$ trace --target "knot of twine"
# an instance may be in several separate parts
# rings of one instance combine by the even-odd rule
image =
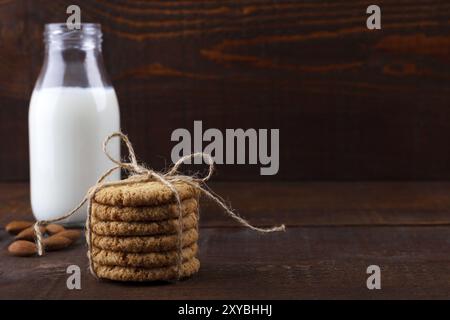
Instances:
[[[182,253],[183,243],[182,245],[183,227],[182,225],[183,213],[180,196],[173,183],[182,182],[188,184],[201,193],[210,199],[224,210],[226,214],[242,225],[252,230],[262,233],[268,233],[281,231],[285,231],[285,225],[267,228],[256,227],[234,212],[230,206],[226,205],[224,200],[208,188],[206,184],[214,172],[214,159],[207,153],[199,152],[184,156],[177,161],[174,166],[164,173],[158,172],[138,164],[133,147],[127,136],[120,132],[115,132],[108,136],[103,143],[103,151],[108,158],[116,165],[105,172],[97,181],[95,185],[90,188],[85,196],[77,206],[69,212],[55,219],[37,221],[34,225],[34,229],[38,253],[41,257],[45,252],[45,247],[43,243],[43,235],[40,230],[40,226],[60,221],[71,216],[88,201],[88,207],[86,223],[86,238],[88,246],[88,251],[89,265],[91,273],[96,276],[93,266],[93,262],[91,256],[91,250],[92,246],[90,233],[91,223],[91,206],[92,200],[97,192],[104,187],[114,185],[127,185],[139,182],[159,181],[171,190],[177,203],[178,216],[177,241],[177,269],[178,279],[181,275],[181,267],[183,262]],[[186,160],[201,156],[208,166],[208,172],[206,176],[202,177],[190,176],[179,174],[178,169]],[[122,162],[113,158],[106,149],[111,139],[118,137],[126,144],[128,151],[130,162]],[[131,174],[127,179],[109,182],[104,182],[106,178],[119,169],[125,169]]]

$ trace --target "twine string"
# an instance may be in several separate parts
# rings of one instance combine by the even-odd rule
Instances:
[[[67,213],[57,218],[37,221],[34,225],[35,237],[39,256],[45,253],[44,239],[40,227],[41,226],[60,221],[71,216],[78,210],[88,201],[88,208],[86,224],[86,236],[88,247],[89,266],[92,274],[96,276],[91,255],[91,250],[92,246],[90,233],[91,223],[91,204],[96,192],[107,186],[116,185],[129,185],[139,182],[158,181],[171,190],[175,201],[177,204],[178,216],[177,239],[177,266],[176,264],[178,279],[182,274],[181,270],[183,261],[182,255],[183,243],[183,210],[180,196],[175,186],[176,183],[184,183],[188,184],[222,208],[227,215],[235,220],[240,224],[252,230],[262,233],[268,233],[281,231],[285,231],[285,224],[268,228],[264,228],[256,227],[252,225],[238,214],[229,206],[225,202],[225,200],[211,190],[206,184],[214,172],[214,160],[209,154],[201,152],[195,153],[181,157],[166,173],[160,173],[138,164],[136,156],[132,145],[127,136],[120,132],[114,132],[106,138],[103,144],[103,151],[108,158],[116,165],[105,172],[97,181],[95,185],[90,188],[85,196],[77,206]],[[204,161],[208,166],[208,173],[203,177],[190,176],[179,174],[179,168],[185,161],[199,156],[203,157]],[[119,137],[125,144],[127,148],[130,162],[122,162],[111,156],[107,149],[109,143],[114,137]],[[125,169],[131,174],[127,179],[109,182],[104,182],[112,173],[119,169]]]

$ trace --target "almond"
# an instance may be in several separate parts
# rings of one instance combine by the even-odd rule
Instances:
[[[56,235],[67,238],[71,240],[74,242],[79,239],[81,235],[81,231],[79,230],[71,229],[73,230],[66,230],[59,233]]]
[[[5,230],[10,233],[13,234],[17,234],[23,230],[33,225],[33,222],[29,221],[26,221],[19,220],[15,221],[12,221],[5,226]]]
[[[35,237],[34,229],[33,226],[32,226],[23,230],[18,234],[16,235],[15,239],[18,240],[23,240],[34,241]],[[45,227],[41,226],[40,229],[43,234],[45,233],[46,229]]]
[[[19,240],[14,242],[8,247],[8,251],[11,255],[24,257],[27,256],[31,256],[36,254],[37,250],[36,244],[32,242],[23,240]]]
[[[66,230],[63,226],[56,224],[50,224],[46,226],[46,229],[49,234],[52,235],[59,233]]]
[[[44,239],[43,242],[45,249],[50,251],[53,250],[59,250],[67,247],[71,245],[73,241],[69,238],[63,237],[58,234],[54,235]]]

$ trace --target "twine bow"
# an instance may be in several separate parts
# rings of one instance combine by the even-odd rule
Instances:
[[[43,244],[43,236],[40,230],[40,226],[60,221],[71,216],[89,200],[86,224],[86,236],[88,247],[89,266],[92,274],[96,276],[93,266],[93,262],[90,254],[92,245],[90,233],[91,223],[91,207],[92,199],[99,190],[107,186],[116,185],[126,185],[140,182],[159,181],[171,190],[177,204],[178,213],[177,262],[177,269],[178,279],[181,275],[182,257],[182,243],[183,229],[182,225],[183,213],[180,196],[173,183],[182,182],[188,184],[206,196],[218,205],[232,218],[242,225],[252,230],[262,233],[276,232],[286,230],[284,225],[268,228],[260,228],[252,225],[236,213],[226,204],[222,198],[209,189],[206,183],[210,178],[214,171],[214,162],[212,158],[209,154],[200,152],[184,156],[177,161],[166,173],[157,172],[138,164],[133,147],[127,136],[120,132],[115,132],[107,137],[103,144],[103,151],[108,158],[117,165],[105,172],[89,190],[83,199],[74,209],[62,216],[54,219],[37,221],[34,225],[38,255],[42,256],[45,252],[45,247]],[[208,174],[203,177],[190,176],[179,174],[178,169],[186,160],[202,156],[208,166]],[[130,162],[122,162],[113,158],[106,149],[111,139],[118,137],[125,143],[128,150]],[[126,169],[130,174],[128,178],[123,180],[110,182],[104,182],[113,172],[120,169]]]

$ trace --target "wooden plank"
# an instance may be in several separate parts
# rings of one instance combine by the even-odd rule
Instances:
[[[130,1],[83,1],[76,2],[82,7],[82,20],[101,22],[105,35],[104,50],[105,62],[115,84],[121,105],[123,130],[129,133],[139,157],[157,169],[163,168],[170,160],[170,152],[175,143],[170,141],[171,132],[177,128],[192,128],[193,120],[203,120],[205,128],[280,128],[280,171],[278,176],[264,178],[293,180],[304,179],[450,179],[450,151],[446,139],[450,134],[449,94],[450,6],[446,1],[428,0],[377,1],[382,8],[382,31],[367,31],[365,11],[370,1],[331,0],[285,1],[194,1],[190,2]],[[42,63],[43,46],[41,33],[44,23],[65,21],[67,1],[0,1],[0,19],[2,23],[0,61],[0,136],[7,137],[0,146],[0,180],[28,180],[28,151],[26,121],[29,96]],[[222,166],[217,179],[228,180],[259,179],[259,166]]]
[[[0,136],[5,137],[0,145],[0,180],[22,179],[28,176],[28,167],[27,163],[28,155],[28,123],[27,119],[28,103],[36,77],[32,71],[32,63],[30,46],[28,30],[28,23],[26,1],[21,0],[17,1],[0,1],[0,19],[1,23],[0,41],[1,45],[0,62],[0,106]]]
[[[158,283],[135,285],[96,280],[88,274],[85,243],[80,243],[65,251],[50,253],[43,258],[18,258],[7,255],[6,249],[13,238],[0,229],[0,298],[69,299],[109,298],[122,299],[271,299],[366,298],[370,299],[407,298],[450,298],[450,284],[447,275],[450,258],[444,249],[450,242],[450,227],[445,219],[448,215],[450,183],[296,183],[248,184],[218,183],[213,188],[246,210],[251,221],[259,225],[284,221],[289,225],[285,233],[262,235],[240,228],[214,211],[210,205],[203,205],[200,245],[201,272],[191,279],[175,284]],[[13,218],[22,219],[30,216],[27,184],[0,184],[0,226]],[[372,264],[380,265],[382,272],[382,291],[370,291],[365,288],[366,268]],[[73,263],[82,268],[82,291],[70,291],[66,289],[66,268]],[[277,205],[286,214],[278,214]],[[259,194],[262,202],[255,200]],[[296,201],[302,196],[306,201]]]
[[[352,225],[446,225],[450,223],[450,183],[446,182],[339,182],[245,183],[224,183],[211,183],[212,188],[225,199],[229,201],[236,210],[253,222],[267,226],[283,222],[289,226]],[[233,226],[237,225],[229,219],[213,204],[204,201],[202,209],[204,226]]]
[[[289,227],[298,226],[323,226],[368,225],[450,225],[450,182],[350,182],[346,183],[318,182],[290,183],[225,183],[211,183],[211,188],[225,199],[239,213],[255,225],[266,226],[284,223]],[[14,219],[33,219],[29,202],[29,188],[27,183],[0,183],[0,225]],[[237,223],[228,217],[215,205],[203,199],[201,209],[201,227],[240,227]]]
[[[192,278],[175,284],[156,283],[150,284],[134,284],[95,280],[87,271],[86,248],[82,243],[66,251],[50,253],[43,258],[19,258],[7,256],[4,251],[9,239],[1,230],[0,273],[0,298],[65,299],[88,299],[92,298],[109,299],[313,299],[324,298],[383,299],[450,298],[450,283],[448,275],[449,256],[445,249],[450,241],[450,227],[444,227],[312,227],[288,229],[286,233],[261,236],[243,229],[215,228],[201,229],[200,258],[202,265],[200,273]],[[66,288],[66,267],[77,263],[82,269],[82,291],[71,291]],[[373,264],[380,265],[382,272],[382,290],[369,291],[366,287],[366,267]]]

